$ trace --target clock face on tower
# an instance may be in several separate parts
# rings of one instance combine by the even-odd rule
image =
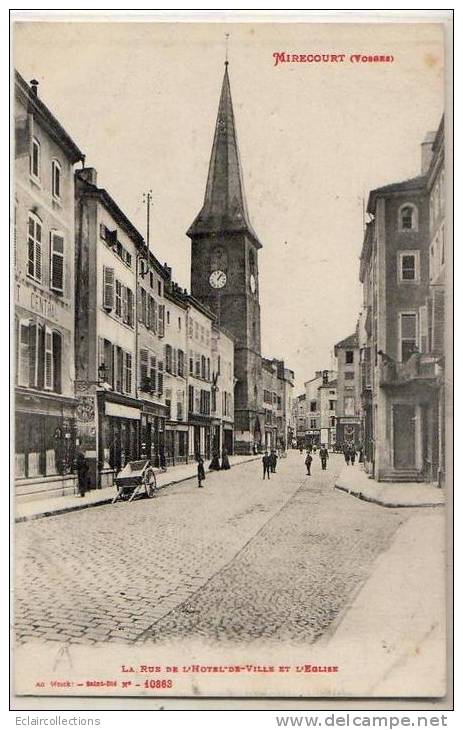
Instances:
[[[210,286],[216,289],[221,289],[226,285],[227,279],[226,273],[220,270],[216,270],[211,273],[209,280]]]
[[[251,274],[249,279],[251,292],[254,294],[256,290],[256,280],[254,274]]]

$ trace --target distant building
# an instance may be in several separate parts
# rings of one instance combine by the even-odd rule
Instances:
[[[292,398],[291,393],[294,386],[294,373],[285,367],[282,360],[262,358],[265,419],[265,448],[277,448],[286,449],[288,444],[288,436],[290,432],[291,416],[290,417]]]
[[[336,427],[336,442],[340,445],[344,443],[360,444],[361,434],[360,370],[360,354],[358,332],[355,333],[337,343],[334,350],[338,365],[337,382]]]
[[[336,427],[331,424],[330,418],[335,417],[336,385],[327,388],[327,393],[325,393],[325,388],[320,392],[320,386],[326,386],[336,378],[336,372],[332,370],[320,370],[315,373],[315,377],[305,382],[305,403],[307,422],[307,443],[314,444],[324,443],[327,445],[332,443],[331,439],[333,433],[332,429]],[[334,406],[331,410],[329,400],[334,400]],[[326,441],[321,440],[322,431]],[[327,395],[332,397],[326,398]],[[333,393],[329,393],[330,389]]]
[[[307,436],[308,428],[306,400],[306,394],[302,394],[294,398],[292,406],[293,420],[295,424],[295,438],[298,446],[305,445]]]
[[[14,286],[16,365],[15,394],[15,495],[23,500],[74,493],[76,478],[72,472],[76,432],[76,418],[74,341],[75,293],[74,194],[74,164],[84,159],[84,155],[38,95],[38,82],[32,81],[29,85],[16,71],[14,86],[15,147],[14,206]]]
[[[322,378],[322,383],[318,386],[319,427],[320,431],[319,442],[329,448],[334,446],[336,442],[336,414],[337,392],[337,379],[330,380]]]
[[[443,147],[438,135],[428,135],[422,147],[423,157],[422,174],[415,178],[379,188],[370,192],[367,209],[372,219],[366,226],[360,266],[360,277],[364,290],[364,308],[361,361],[366,468],[379,480],[406,481],[437,480],[443,451],[438,436],[444,432],[439,425],[439,396],[442,392],[443,318],[443,282],[430,289],[430,280],[437,282],[444,248],[440,248],[436,258],[438,243],[443,237],[443,193],[438,182],[443,158]],[[430,220],[430,198],[436,189],[435,218]],[[430,269],[433,245],[435,258],[432,273]]]

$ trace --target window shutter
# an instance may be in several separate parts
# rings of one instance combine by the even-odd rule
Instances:
[[[176,376],[178,371],[177,368],[177,350],[174,348],[172,348],[172,374]]]
[[[128,291],[127,287],[123,286],[122,287],[122,316],[123,322],[127,324],[128,322]]]
[[[132,355],[129,353],[125,353],[125,391],[130,394],[132,390]]]
[[[132,328],[134,324],[133,299],[133,294],[132,290],[127,288],[127,322]]]
[[[156,357],[151,355],[150,360],[150,386],[152,391],[156,391],[157,383],[157,378]]]
[[[30,324],[29,320],[20,320],[19,325],[19,342],[18,353],[19,357],[18,370],[18,385],[23,386],[29,386],[30,370],[29,358],[30,342]]]
[[[139,285],[137,288],[137,316],[138,322],[142,322],[143,320],[142,304],[141,295],[142,288]]]
[[[115,285],[114,278],[114,268],[104,266],[103,271],[103,307],[109,311],[114,308],[114,289]]]
[[[165,333],[165,305],[159,305],[159,335],[160,337],[164,337]]]
[[[158,361],[158,394],[161,395],[163,394],[163,382],[164,378],[163,371],[163,363],[162,361]]]
[[[59,233],[51,230],[50,237],[50,288],[57,292],[63,293],[64,288],[64,237]]]
[[[151,325],[151,320],[150,301],[150,297],[145,291],[145,298],[144,296],[145,302],[145,317],[144,321],[147,328],[150,329]]]
[[[41,282],[42,266],[42,226],[37,220],[35,223],[35,278]]]
[[[100,237],[104,240],[106,240],[106,230],[107,232],[106,226],[102,223],[100,223],[100,229],[99,227],[100,233]]]
[[[52,330],[46,326],[45,331],[45,351],[44,355],[45,357],[44,362],[45,366],[44,383],[44,388],[48,390],[53,390],[53,347]]]
[[[158,330],[158,305],[157,301],[153,298],[153,314],[152,329],[155,334]]]
[[[428,350],[427,343],[428,328],[427,315],[427,305],[425,305],[420,307],[419,312],[420,341],[420,352],[425,354]]]
[[[445,292],[443,288],[436,288],[434,289],[433,306],[433,350],[436,354],[444,352],[445,331]]]
[[[61,393],[62,387],[62,337],[60,333],[56,331],[53,331],[52,336],[53,364],[53,390],[57,393]]]
[[[142,388],[145,387],[146,383],[148,379],[148,361],[149,357],[147,349],[140,349],[140,383]]]

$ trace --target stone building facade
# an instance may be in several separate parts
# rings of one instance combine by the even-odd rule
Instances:
[[[74,493],[75,477],[72,473],[76,428],[75,370],[74,355],[75,280],[74,211],[74,164],[84,159],[83,154],[38,95],[38,83],[34,81],[29,84],[16,72],[14,83],[15,150],[14,155],[14,287],[15,343],[15,493],[21,500]]]
[[[372,219],[366,226],[360,266],[360,277],[364,290],[364,344],[361,353],[365,462],[367,470],[379,481],[437,481],[439,468],[439,410],[438,395],[442,380],[442,340],[434,352],[432,338],[432,311],[436,312],[436,322],[443,320],[443,296],[436,299],[437,307],[433,310],[434,289],[430,288],[430,253],[434,240],[431,229],[439,236],[440,225],[437,218],[430,224],[430,198],[433,188],[433,171],[439,168],[439,135],[429,134],[422,146],[422,174],[418,177],[371,191],[367,209]]]

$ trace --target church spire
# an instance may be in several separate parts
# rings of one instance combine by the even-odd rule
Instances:
[[[228,70],[228,53],[225,62],[225,69],[216,124],[203,206],[199,214],[187,232],[190,237],[212,233],[219,234],[224,233],[247,232],[260,249],[261,245],[251,225],[247,209],[242,176],[232,103]]]

